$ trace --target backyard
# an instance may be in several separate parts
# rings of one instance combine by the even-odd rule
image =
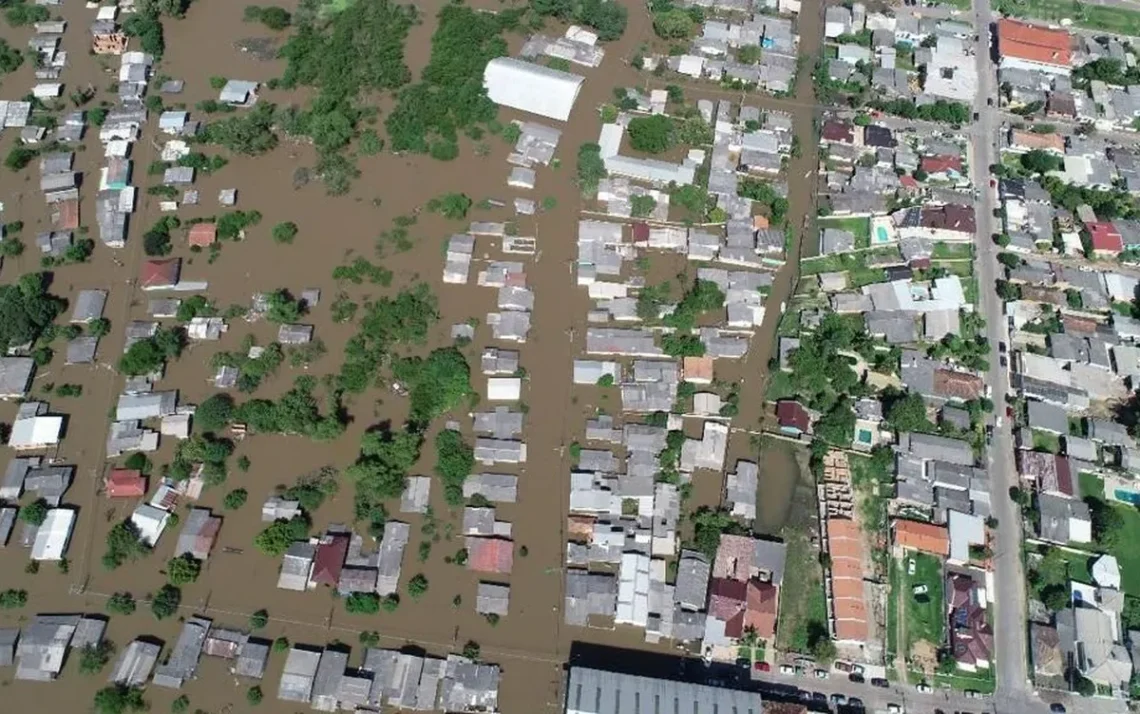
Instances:
[[[867,266],[867,252],[855,254],[841,254],[805,259],[801,264],[801,276],[811,276],[829,272],[846,272],[848,276],[848,284],[850,288],[857,288],[866,285],[879,282],[885,282],[887,278],[885,271],[881,268]]]
[[[818,553],[804,529],[788,526],[784,533],[787,544],[787,562],[798,565],[786,570],[782,590],[789,595],[782,598],[777,629],[777,643],[779,651],[809,653],[814,642],[820,638],[828,638],[826,601],[822,581],[822,570],[818,564]]]
[[[1085,499],[1098,499],[1119,516],[1112,528],[1099,542],[1093,545],[1093,549],[1110,553],[1116,557],[1120,567],[1123,591],[1129,595],[1140,597],[1140,550],[1135,547],[1135,543],[1140,543],[1140,511],[1135,507],[1125,505],[1115,501],[1106,501],[1104,494],[1104,485],[1102,479],[1086,472],[1081,472],[1079,476],[1080,490]],[[1097,531],[1097,525],[1094,518],[1094,538]]]
[[[870,219],[866,217],[846,217],[842,218],[819,218],[817,222],[819,230],[829,228],[848,231],[855,236],[855,245],[856,249],[868,248],[870,244]]]
[[[939,559],[931,555],[911,552],[898,568],[901,591],[898,595],[903,599],[906,605],[906,644],[908,655],[914,645],[921,641],[925,641],[937,648],[942,642],[946,615],[943,605],[943,592],[942,565]],[[909,574],[909,564],[914,561],[914,575]],[[916,594],[915,589],[921,590],[924,585],[926,593]]]

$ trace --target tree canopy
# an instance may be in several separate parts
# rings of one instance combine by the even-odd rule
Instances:
[[[15,284],[0,286],[0,351],[5,353],[12,347],[35,341],[65,308],[66,302],[52,295],[47,292],[47,273],[31,273],[21,276]]]
[[[423,425],[456,407],[472,393],[469,366],[463,354],[455,347],[435,349],[424,359],[416,357],[398,360],[393,363],[393,375],[409,391],[411,400],[410,421]]]
[[[671,148],[675,142],[674,125],[672,119],[662,114],[658,114],[647,117],[637,117],[630,120],[627,129],[632,147],[636,150],[655,154],[664,152]]]
[[[553,16],[565,22],[589,26],[595,30],[602,41],[611,41],[619,39],[624,32],[628,19],[628,10],[616,0],[531,0],[530,9],[540,16]]]
[[[121,373],[128,375],[145,375],[159,370],[167,360],[179,357],[184,349],[187,339],[185,331],[181,328],[164,328],[160,327],[154,336],[140,340],[131,345],[119,360],[118,368]]]
[[[255,537],[254,544],[262,553],[274,557],[281,557],[293,542],[308,538],[310,523],[307,516],[300,515],[288,520],[279,519],[271,524]]]
[[[436,473],[443,482],[445,499],[450,505],[460,505],[463,501],[462,485],[465,480],[473,471],[475,463],[472,447],[466,443],[460,433],[447,428],[436,436],[435,445],[437,458]]]

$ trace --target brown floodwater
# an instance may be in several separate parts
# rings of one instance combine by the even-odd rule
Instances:
[[[443,561],[462,544],[442,537],[423,564],[417,558],[422,517],[391,512],[413,526],[401,582],[422,571],[431,586],[417,603],[406,597],[395,615],[351,616],[325,591],[294,593],[275,589],[278,561],[255,552],[259,503],[275,487],[327,465],[343,468],[355,459],[361,433],[384,420],[400,423],[406,413],[405,401],[379,389],[355,397],[346,404],[353,420],[343,437],[332,443],[316,443],[297,437],[258,435],[237,444],[253,465],[247,474],[233,469],[225,486],[206,491],[197,505],[219,509],[225,491],[242,486],[251,494],[245,509],[227,514],[216,546],[198,582],[183,588],[183,615],[205,614],[221,625],[242,626],[250,612],[266,607],[273,618],[264,635],[319,645],[336,639],[355,647],[352,664],[359,663],[358,631],[379,630],[385,648],[415,643],[436,656],[459,650],[468,639],[481,643],[484,658],[504,667],[499,707],[507,712],[559,710],[562,667],[575,640],[646,649],[641,631],[567,628],[561,615],[569,459],[565,446],[582,437],[585,419],[604,401],[599,394],[570,386],[571,362],[583,349],[587,294],[573,283],[572,265],[581,200],[572,179],[577,146],[597,138],[596,106],[611,100],[614,86],[662,87],[668,82],[629,68],[628,61],[654,35],[641,3],[630,3],[630,24],[622,40],[607,46],[604,66],[590,71],[558,151],[563,167],[541,170],[534,198],[554,196],[557,208],[519,223],[520,234],[537,236],[539,251],[526,270],[537,297],[530,336],[521,351],[526,383],[528,464],[493,469],[520,474],[519,503],[498,508],[498,518],[514,523],[514,540],[529,551],[504,580],[512,585],[511,613],[494,628],[473,612],[478,576]],[[311,147],[286,141],[271,154],[256,158],[231,156],[227,167],[196,182],[201,204],[178,211],[182,219],[219,214],[218,190],[238,188],[238,209],[260,211],[265,217],[240,243],[226,243],[215,263],[189,251],[180,234],[173,241],[187,279],[210,281],[209,295],[218,305],[247,304],[253,291],[321,288],[321,304],[307,318],[330,351],[307,371],[284,365],[257,395],[273,397],[288,389],[296,375],[334,373],[352,326],[332,323],[328,307],[342,290],[358,303],[423,279],[439,297],[442,317],[424,350],[450,343],[449,326],[475,316],[481,321],[468,355],[476,366],[479,347],[492,341],[484,317],[495,305],[495,290],[441,284],[442,243],[465,225],[422,211],[428,200],[445,192],[509,199],[505,142],[488,136],[489,155],[477,158],[467,139],[460,159],[443,165],[426,157],[383,155],[358,160],[362,174],[348,196],[328,197],[318,182],[295,189],[294,170],[316,162]],[[51,398],[52,408],[70,416],[58,459],[77,466],[76,480],[64,501],[80,510],[66,575],[48,563],[35,575],[23,575],[27,553],[13,541],[0,554],[3,587],[25,588],[31,600],[24,612],[102,612],[105,595],[120,590],[142,597],[163,585],[162,565],[173,553],[177,530],[168,532],[150,557],[108,573],[99,563],[107,530],[128,515],[133,504],[98,497],[109,417],[123,380],[113,371],[128,319],[145,319],[148,296],[131,285],[143,259],[141,234],[162,215],[156,200],[145,195],[147,165],[156,158],[157,115],[151,117],[144,140],[133,146],[134,179],[140,193],[126,248],[115,252],[97,244],[91,263],[57,269],[51,291],[71,299],[83,288],[106,288],[113,333],[102,342],[97,366],[63,366],[61,339],[54,362],[40,371],[36,384],[82,384],[82,399]],[[192,105],[217,93],[208,86],[212,76],[265,81],[282,73],[282,62],[259,60],[235,47],[239,40],[268,34],[241,21],[242,3],[197,1],[184,20],[166,23],[167,53],[157,73],[187,80],[185,94],[165,101]],[[730,445],[730,459],[756,457],[749,433],[760,426],[764,386],[779,310],[794,286],[800,240],[771,291],[767,316],[745,361],[718,364],[718,379],[744,381],[740,414]],[[814,208],[815,135],[809,61],[790,100],[748,95],[748,104],[794,113],[803,155],[790,163],[790,219],[798,229]],[[170,367],[159,388],[180,390],[180,402],[198,403],[212,393],[208,360],[218,350],[235,350],[247,334],[263,345],[275,337],[271,324],[234,321],[219,343],[198,343]],[[5,222],[23,220],[27,252],[0,270],[4,283],[38,267],[33,236],[51,225],[32,167],[21,173],[0,172]],[[11,668],[0,673],[0,685],[19,711],[36,705],[54,711],[85,709],[105,678],[80,676],[73,657],[60,683],[13,682]],[[392,287],[336,285],[331,270],[355,254],[373,258],[376,238],[398,217],[418,212],[414,249],[400,253],[388,247],[382,262],[396,275]],[[90,84],[106,99],[119,62],[89,56],[87,28],[94,14],[76,3],[53,10],[70,21],[63,45],[70,55],[65,92]],[[199,678],[184,687],[193,708],[213,712],[248,709],[244,689],[218,661],[203,659]],[[775,448],[763,458],[759,531],[770,532],[781,524],[783,483],[789,493],[797,477],[795,462]],[[107,636],[121,647],[141,634],[173,642],[180,625],[142,612],[112,619]],[[88,133],[75,161],[85,177],[81,220],[96,237],[93,194],[102,156],[96,133]],[[414,73],[426,63],[439,0],[419,3],[425,21],[411,32],[405,56]],[[345,484],[314,516],[316,529],[352,519],[352,486]],[[821,37],[821,2],[806,0],[799,24],[802,54],[815,55]],[[282,714],[305,708],[274,699],[284,657],[274,654],[264,683],[263,711]],[[1,85],[4,98],[20,98],[35,82],[27,64]],[[694,82],[685,86],[687,97],[741,101],[741,94]],[[722,484],[707,474],[696,483],[695,504],[717,503]],[[269,236],[273,223],[293,220],[301,229],[293,245],[276,245]],[[442,536],[447,522],[458,532],[460,513],[447,509],[437,488],[432,499]],[[146,694],[156,711],[165,711],[178,692],[151,687]],[[266,92],[261,101],[302,104],[307,93]],[[511,220],[509,209],[473,210],[474,220]],[[13,46],[24,47],[32,29],[2,29]],[[500,258],[498,247],[480,237],[475,257]],[[175,443],[165,438],[154,462],[169,463]],[[0,403],[0,421],[11,422],[16,405]],[[415,471],[431,473],[430,447]],[[16,131],[2,136],[4,152],[16,142]],[[5,611],[0,622],[15,623],[22,615]],[[506,109],[499,119],[526,118]],[[459,420],[470,439],[470,419]]]

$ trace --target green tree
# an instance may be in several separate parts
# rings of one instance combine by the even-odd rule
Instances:
[[[29,273],[19,277],[16,283],[0,286],[0,351],[7,352],[11,347],[35,341],[65,308],[65,302],[47,293],[46,288],[47,282],[45,273]]]
[[[473,640],[469,640],[465,644],[462,652],[462,656],[473,661],[478,661],[480,657],[481,649],[479,644]]]
[[[908,392],[891,403],[887,413],[887,418],[894,429],[900,432],[929,432],[933,426],[927,417],[926,405],[920,394]]]
[[[424,595],[429,590],[429,584],[427,579],[421,572],[410,579],[407,586],[409,595],[414,599],[418,599]]]
[[[296,224],[292,222],[283,222],[275,225],[272,230],[272,236],[274,241],[278,243],[291,244],[294,240],[298,232],[298,228]]]
[[[79,669],[80,673],[87,675],[98,674],[106,666],[115,650],[113,643],[108,640],[104,639],[97,643],[84,646],[81,651]]]
[[[653,14],[653,26],[657,35],[664,39],[684,39],[691,36],[696,24],[690,14],[685,9],[675,8]]]
[[[188,553],[185,553],[168,561],[167,568],[167,577],[171,584],[179,586],[195,582],[199,577],[201,570],[201,562]]]
[[[267,294],[267,307],[266,318],[272,322],[289,324],[295,323],[300,319],[303,310],[301,304],[287,290],[279,289]]]
[[[162,620],[170,617],[176,614],[181,604],[181,590],[177,587],[171,584],[164,585],[151,599],[151,609],[156,619]]]
[[[262,553],[275,557],[282,556],[293,542],[308,538],[310,524],[306,516],[301,515],[289,520],[277,520],[256,536],[254,544]]]
[[[183,714],[188,710],[190,701],[187,695],[181,695],[173,701],[171,705],[171,710],[172,714]]]
[[[638,117],[630,120],[627,129],[632,147],[636,150],[655,154],[664,152],[670,149],[675,142],[674,122],[668,117],[662,114],[645,117]]]
[[[149,708],[149,704],[142,698],[142,689],[121,685],[112,685],[97,691],[94,698],[94,708],[98,714],[127,714],[131,712],[144,712]]]
[[[46,519],[49,508],[45,499],[41,498],[19,509],[19,518],[26,523],[35,526],[42,525]]]
[[[248,496],[248,492],[244,489],[239,488],[231,491],[224,496],[223,507],[227,510],[236,510],[241,508],[246,503]]]
[[[129,615],[134,613],[136,609],[136,602],[133,596],[127,592],[115,592],[108,600],[106,604],[107,611],[113,614],[124,615]]]
[[[269,619],[269,614],[267,610],[263,609],[259,609],[250,616],[249,621],[249,629],[256,630],[264,629],[268,625]]]
[[[232,419],[235,407],[233,398],[224,393],[215,393],[202,402],[194,412],[194,424],[202,432],[214,432],[219,431],[226,427]]]
[[[600,145],[593,143],[585,143],[580,146],[577,156],[577,182],[584,195],[593,195],[597,190],[599,182],[608,175],[604,162],[600,155]]]
[[[117,524],[110,529],[106,538],[106,552],[102,559],[104,567],[110,570],[118,567],[126,562],[135,560],[150,552],[150,548],[142,539],[137,526],[132,522],[128,520]]]
[[[456,431],[448,429],[437,434],[435,442],[437,459],[436,472],[443,482],[445,500],[452,505],[460,505],[463,500],[462,489],[463,483],[472,472],[475,462],[472,447],[464,441],[462,435]]]
[[[354,614],[375,614],[379,612],[380,608],[380,596],[375,593],[353,592],[345,600],[345,608],[347,612]]]
[[[247,690],[246,697],[248,703],[254,706],[258,705],[262,702],[263,696],[260,686],[254,685]]]
[[[461,193],[449,193],[430,200],[427,205],[428,210],[442,215],[446,218],[454,220],[461,220],[465,218],[473,202],[469,197]]]
[[[28,595],[26,590],[10,589],[0,592],[0,609],[17,609],[25,606],[28,599]]]

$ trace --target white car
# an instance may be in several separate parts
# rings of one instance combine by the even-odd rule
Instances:
[[[815,669],[814,676],[818,679],[827,679],[829,676],[828,670],[820,669]]]
[[[795,670],[793,666],[787,665],[781,665],[779,669],[780,674],[785,675],[795,675]]]
[[[902,714],[904,710],[899,704],[890,703],[887,707],[888,714]]]
[[[932,691],[932,688],[928,684],[924,683],[920,683],[916,685],[916,690],[921,693],[928,693]]]
[[[929,590],[927,584],[920,584],[913,587],[912,591],[915,596],[928,594]]]
[[[912,558],[908,559],[907,568],[907,572],[908,576],[913,576],[916,571],[916,560]]]

